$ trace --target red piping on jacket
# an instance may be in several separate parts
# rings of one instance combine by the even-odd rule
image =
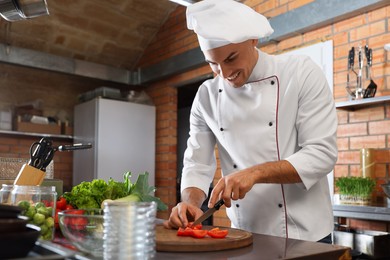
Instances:
[[[277,81],[277,96],[276,119],[276,143],[277,147],[278,161],[280,161],[279,143],[278,140],[278,117],[279,99],[279,80],[277,76],[275,76],[275,77]],[[286,234],[286,238],[290,237],[288,235],[287,214],[286,200],[285,197],[284,188],[283,184],[281,184],[281,188],[283,200],[283,202],[285,213],[285,220]]]
[[[278,119],[279,99],[279,95],[280,91],[279,86],[279,78],[276,76],[269,76],[271,77],[264,78],[260,80],[249,82],[247,83],[250,83],[262,81],[267,80],[271,78],[275,77],[277,81],[277,91],[276,110],[276,128],[275,126],[276,132],[276,141],[277,151],[278,161],[280,161],[279,143],[278,140]],[[286,234],[286,238],[288,238],[288,233],[287,216],[287,212],[286,201],[285,197],[284,188],[283,184],[281,184],[281,189],[283,200],[283,204],[285,212],[285,220]]]

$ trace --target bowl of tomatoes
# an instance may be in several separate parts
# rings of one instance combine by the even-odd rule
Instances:
[[[99,257],[103,256],[103,239],[104,229],[103,225],[104,221],[103,213],[103,209],[69,209],[69,210],[58,211],[58,216],[59,226],[62,233],[65,238],[78,249],[83,252]]]

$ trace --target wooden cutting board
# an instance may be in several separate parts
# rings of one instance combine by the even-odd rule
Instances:
[[[225,238],[219,239],[209,237],[199,238],[201,239],[189,237],[177,236],[177,230],[171,229],[167,229],[160,225],[156,226],[156,227],[156,251],[175,252],[195,252],[216,251],[239,248],[247,246],[252,244],[253,240],[252,233],[245,231],[237,229],[224,227],[219,228],[228,230],[228,234]],[[203,226],[203,228],[208,230],[216,226]]]

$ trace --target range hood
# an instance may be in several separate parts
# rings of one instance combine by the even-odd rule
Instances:
[[[8,21],[12,22],[22,20],[33,18],[40,16],[49,14],[47,6],[46,0],[0,0],[0,13],[1,17]]]

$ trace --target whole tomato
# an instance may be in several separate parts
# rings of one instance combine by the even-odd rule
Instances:
[[[70,210],[75,208],[71,205],[69,204],[68,204],[65,206],[65,210]]]
[[[56,204],[56,208],[60,210],[65,210],[67,203],[66,199],[64,197],[60,197],[57,201]]]

